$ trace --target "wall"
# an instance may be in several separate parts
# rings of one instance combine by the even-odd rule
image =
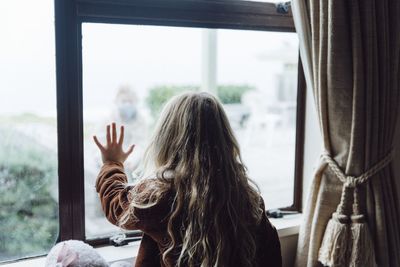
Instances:
[[[298,233],[294,235],[286,236],[282,238],[280,238],[281,248],[282,257],[283,261],[283,267],[292,267],[294,264],[294,260],[296,252],[298,237]]]

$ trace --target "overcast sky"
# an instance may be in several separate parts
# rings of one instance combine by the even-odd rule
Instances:
[[[117,88],[122,85],[129,85],[137,91],[140,97],[144,97],[147,89],[154,85],[169,84],[200,84],[201,74],[201,56],[202,30],[194,28],[183,28],[144,26],[91,24],[83,24],[83,61],[84,107],[90,111],[112,104]],[[53,0],[16,0],[10,1],[0,0],[0,114],[31,112],[42,114],[55,114],[55,60]],[[282,69],[282,63],[276,55],[281,55],[284,60],[297,60],[297,36],[292,33],[281,33],[229,30],[218,30],[217,79],[220,84],[234,83],[255,85],[259,90],[269,91],[274,85],[274,78]],[[271,60],[266,60],[264,55],[271,56]]]

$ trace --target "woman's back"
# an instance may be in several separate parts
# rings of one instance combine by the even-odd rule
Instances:
[[[113,163],[116,149],[107,154],[105,148],[100,146],[106,163],[99,176],[97,188],[101,196],[104,210],[111,223],[119,223],[128,229],[141,229],[146,235],[142,243],[158,247],[157,253],[161,258],[162,266],[239,266],[243,267],[264,266],[279,266],[280,260],[271,265],[259,262],[271,251],[280,256],[279,241],[274,230],[266,218],[264,205],[257,188],[248,177],[245,167],[241,160],[239,147],[222,106],[213,96],[205,93],[186,93],[171,100],[163,111],[151,143],[146,153],[144,168],[145,174],[156,178],[144,180],[134,187],[126,187],[126,178],[121,165],[117,169],[119,163]],[[113,124],[112,138],[116,141],[116,130]],[[141,262],[139,266],[151,266]],[[117,146],[123,146],[118,141]]]
[[[140,267],[146,267],[167,266],[162,259],[162,255],[168,248],[170,241],[167,227],[170,213],[174,198],[175,192],[171,189],[165,193],[157,204],[149,208],[143,209],[135,208],[134,215],[128,218],[123,225],[119,224],[121,216],[129,209],[129,196],[133,186],[128,186],[123,167],[121,164],[111,162],[103,165],[97,180],[96,187],[100,195],[102,206],[108,220],[115,225],[119,225],[128,230],[139,230],[143,231],[143,235],[138,255],[137,254],[135,266]],[[263,211],[261,221],[257,224],[249,225],[250,231],[254,231],[256,238],[256,250],[254,266],[266,267],[269,266],[273,267],[282,265],[279,239],[276,231],[270,222]],[[157,182],[153,179],[149,179],[139,184],[137,190],[146,190],[150,187],[154,188]],[[179,247],[167,257],[167,261],[171,266],[175,266],[180,253]],[[236,254],[232,253],[226,266],[233,267],[242,266]],[[243,246],[242,240],[233,240],[232,247],[235,248]],[[261,201],[260,208],[264,210],[264,205]],[[175,229],[175,236],[177,236],[179,229]],[[223,227],[229,227],[227,224]]]

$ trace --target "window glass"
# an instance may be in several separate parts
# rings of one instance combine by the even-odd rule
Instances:
[[[46,253],[53,245],[58,235],[58,197],[56,103],[54,43],[54,9],[52,0],[33,1],[27,0],[14,0],[12,1],[0,1],[0,164],[0,261],[10,260],[18,258],[37,255]]]
[[[290,1],[274,0],[244,0],[242,1],[258,2],[263,2],[278,4],[283,3],[281,4],[290,3]]]
[[[104,142],[105,125],[113,121],[126,126],[127,143],[135,143],[136,147],[132,157],[128,159],[125,166],[131,183],[137,178],[134,170],[139,165],[161,107],[172,96],[187,90],[203,90],[217,95],[223,104],[241,147],[244,163],[248,168],[249,176],[259,185],[268,209],[293,205],[296,117],[298,41],[295,33],[283,33],[236,30],[218,30],[176,27],[95,24],[83,24],[83,70],[85,153],[86,234],[88,238],[105,235],[118,230],[106,221],[100,207],[99,199],[94,189],[95,180],[101,165],[100,154],[91,137],[95,134],[100,135]]]

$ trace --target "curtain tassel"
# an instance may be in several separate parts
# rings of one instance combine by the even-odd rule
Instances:
[[[340,204],[338,206],[337,211],[332,214],[332,216],[327,225],[319,252],[318,260],[325,266],[337,267],[341,267],[345,266],[348,261],[349,255],[348,251],[351,244],[349,244],[350,236],[350,224],[349,216],[346,215],[346,204],[349,203],[348,198],[350,197],[351,189],[346,183],[343,186]]]
[[[348,220],[348,217],[344,215],[339,215],[336,213],[334,213],[329,221],[327,226],[325,232],[321,247],[319,251],[319,256],[318,260],[324,265],[333,267],[346,266],[346,260],[348,257],[347,253],[348,249],[347,249],[349,237],[349,223],[342,220]]]
[[[375,253],[373,244],[370,232],[367,224],[363,221],[363,222],[359,221],[362,218],[351,215],[352,219],[351,233],[352,235],[352,247],[350,259],[349,263],[349,267],[376,267],[377,265],[375,261]],[[362,220],[365,220],[363,216]]]
[[[323,265],[333,267],[341,267],[345,266],[354,267],[376,267],[375,253],[372,238],[364,215],[360,211],[360,198],[358,192],[358,187],[367,182],[369,178],[375,175],[389,164],[393,158],[393,150],[390,150],[388,154],[381,160],[361,175],[357,177],[346,175],[341,169],[337,163],[326,150],[322,155],[322,160],[326,162],[332,171],[343,184],[341,199],[336,212],[332,216],[326,228],[320,249],[318,259]],[[347,206],[353,203],[352,214],[349,221],[349,212]],[[353,190],[353,199],[351,199],[351,190]]]
[[[352,245],[351,254],[349,262],[349,267],[376,267],[377,265],[375,259],[375,252],[373,243],[371,235],[364,215],[360,213],[359,204],[358,188],[356,186],[354,190],[354,195],[353,214],[351,217],[351,229]]]

